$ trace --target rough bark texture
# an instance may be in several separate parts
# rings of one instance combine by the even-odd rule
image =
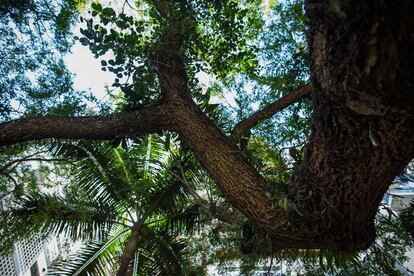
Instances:
[[[132,137],[140,134],[172,129],[168,105],[162,103],[153,106],[149,106],[137,111],[131,112],[115,117],[100,117],[96,116],[84,117],[39,117],[14,120],[0,125],[0,145],[8,145],[21,142],[46,138],[86,139],[95,140],[108,140],[126,137]]]
[[[166,65],[159,67],[162,86],[162,93],[166,96],[167,102],[172,112],[173,125],[176,127],[176,131],[181,135],[228,200],[243,213],[259,224],[271,229],[284,222],[284,211],[271,208],[274,204],[271,195],[267,192],[265,181],[243,156],[240,151],[214,124],[199,108],[190,97],[187,85],[187,78],[182,60],[173,44],[159,55],[161,63]]]
[[[109,139],[132,136],[142,132],[148,132],[166,129],[176,131],[183,137],[228,200],[256,224],[244,232],[249,233],[243,238],[244,248],[253,248],[258,236],[264,237],[271,250],[283,248],[317,248],[341,250],[358,250],[368,247],[375,237],[373,220],[380,200],[393,179],[414,156],[414,65],[414,18],[411,14],[414,9],[414,1],[330,1],[308,0],[305,5],[309,21],[309,39],[312,73],[313,125],[304,160],[289,187],[288,198],[297,208],[289,214],[275,204],[263,178],[254,170],[235,145],[207,118],[190,98],[184,66],[179,53],[180,43],[165,43],[159,54],[159,71],[163,97],[162,104],[143,109],[135,120],[132,113],[116,119],[94,118],[69,119],[57,118],[20,120],[0,125],[0,144],[8,144],[47,137],[66,138]],[[176,23],[165,30],[166,41],[180,40],[180,29]]]
[[[269,251],[285,248],[320,248],[351,251],[367,248],[375,238],[374,218],[378,206],[389,185],[414,155],[414,67],[412,63],[414,59],[414,17],[410,14],[414,9],[413,1],[322,1],[310,0],[305,4],[310,25],[309,41],[311,52],[313,99],[313,128],[304,159],[289,188],[289,198],[300,211],[290,213],[287,218],[288,223],[273,232],[253,226],[245,226],[241,249],[248,254],[264,248]]]
[[[307,1],[306,9],[310,24],[309,42],[311,50],[313,92],[313,130],[307,149],[305,159],[291,186],[290,197],[304,213],[303,217],[292,218],[292,222],[300,223],[308,241],[322,241],[319,247],[347,250],[365,249],[373,240],[375,236],[373,221],[378,206],[385,192],[393,179],[414,156],[414,84],[414,67],[412,63],[414,59],[414,21],[411,13],[414,9],[414,3],[410,1],[338,1],[340,11],[336,10],[326,1]]]

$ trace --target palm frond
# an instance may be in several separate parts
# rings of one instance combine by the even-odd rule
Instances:
[[[146,192],[157,186],[157,180],[160,178],[165,167],[160,160],[164,160],[161,141],[150,137],[142,143],[134,146],[127,151],[120,148],[114,148],[107,143],[93,143],[84,141],[75,143],[70,143],[66,142],[55,145],[52,151],[55,155],[62,155],[68,158],[73,158],[76,162],[77,166],[72,169],[72,174],[74,181],[73,185],[83,190],[87,193],[92,196],[110,201],[121,203],[125,207],[136,207],[135,203],[145,196]]]
[[[45,235],[62,233],[74,240],[82,239],[81,240],[98,238],[100,239],[104,238],[111,228],[115,219],[115,212],[113,207],[98,201],[93,201],[71,195],[69,196],[64,196],[45,194],[32,194],[19,198],[17,202],[17,207],[11,208],[1,214],[8,223],[6,231],[1,231],[10,238],[17,240],[38,233]],[[14,233],[11,236],[7,233]]]
[[[122,175],[122,170],[115,164],[116,162],[114,149],[107,143],[94,143],[82,141],[82,142],[73,143],[66,142],[57,144],[52,152],[57,155],[62,155],[68,158],[72,158],[76,162],[76,166],[72,167],[72,173],[74,182],[73,184],[82,189],[87,193],[94,197],[113,201],[114,202],[120,202],[128,199],[130,190],[129,184],[124,181],[120,181],[119,176]]]
[[[117,257],[122,251],[122,246],[130,229],[120,228],[109,235],[105,241],[89,241],[86,243],[72,254],[65,260],[61,260],[51,266],[47,274],[48,275],[94,275],[108,275],[112,272],[113,268],[117,263]]]
[[[137,267],[138,275],[179,275],[182,268],[181,259],[180,257],[186,248],[186,243],[182,240],[173,235],[166,229],[156,231],[145,226],[142,231],[142,239],[141,246],[139,249],[139,261]]]
[[[158,201],[157,210],[163,210],[164,212],[173,211],[178,209],[182,209],[182,207],[186,206],[189,201],[191,197],[186,183],[182,181],[170,173],[169,175],[164,175],[157,179],[157,184],[149,193],[147,197],[147,202],[150,203]]]
[[[166,222],[167,226],[172,231],[177,235],[190,235],[195,231],[199,231],[202,224],[212,219],[206,214],[204,210],[199,204],[194,204],[189,206],[185,209],[180,212],[167,216]]]
[[[76,156],[77,167],[72,169],[76,185],[70,185],[78,191],[90,196],[92,201],[104,202],[113,207],[113,212],[118,215],[112,219],[118,220],[125,215],[125,211],[132,207],[137,210],[138,220],[144,230],[140,242],[140,246],[134,261],[135,270],[144,275],[176,275],[175,271],[179,271],[180,265],[179,253],[184,249],[185,245],[177,236],[182,233],[189,233],[200,220],[200,207],[191,203],[188,184],[177,177],[181,172],[171,155],[163,150],[164,144],[155,136],[148,135],[141,144],[135,144],[126,151],[120,147],[114,148],[104,143],[96,144],[84,142],[61,145],[56,154]],[[91,259],[101,254],[96,244],[91,246],[90,250],[84,249],[85,254]],[[85,262],[83,267],[92,267],[92,263]],[[160,223],[153,223],[158,219]],[[148,228],[153,226],[153,230]]]

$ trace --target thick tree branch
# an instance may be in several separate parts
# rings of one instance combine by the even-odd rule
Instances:
[[[170,120],[169,110],[168,105],[162,104],[145,107],[139,110],[114,117],[95,116],[87,117],[40,117],[20,119],[0,124],[0,146],[8,145],[33,140],[37,140],[45,138],[86,139],[97,140],[106,140],[129,137],[133,137],[144,133],[148,133],[163,130],[173,130]]]
[[[268,105],[262,109],[254,113],[250,116],[237,124],[233,130],[231,136],[232,140],[237,141],[242,137],[242,135],[258,124],[262,121],[274,115],[274,114],[299,101],[310,94],[312,90],[311,84],[307,84],[307,85],[286,95],[274,102]]]
[[[114,118],[96,117],[68,118],[37,118],[17,120],[0,125],[0,146],[29,140],[46,138],[95,139],[113,139],[138,135],[144,132],[171,130],[178,132],[215,182],[227,200],[255,223],[266,238],[271,240],[272,250],[284,248],[319,248],[341,250],[360,250],[370,245],[375,238],[374,219],[379,202],[393,179],[414,156],[414,96],[413,89],[414,69],[412,62],[414,55],[414,37],[409,26],[414,25],[414,17],[410,14],[414,7],[414,2],[401,0],[391,1],[337,1],[339,9],[332,9],[330,1],[308,0],[306,8],[309,19],[309,44],[312,69],[312,90],[313,110],[312,133],[307,144],[304,160],[288,187],[288,208],[284,209],[278,205],[279,200],[257,171],[253,168],[239,150],[199,108],[189,96],[185,69],[177,46],[165,47],[159,52],[159,68],[160,83],[166,105],[160,104]],[[166,29],[166,41],[170,41],[181,32],[176,25]],[[253,124],[273,114],[277,108],[272,107],[267,115],[258,115]]]

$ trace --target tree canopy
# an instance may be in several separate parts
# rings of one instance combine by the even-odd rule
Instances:
[[[132,270],[133,258],[148,246],[147,259],[156,256],[154,236],[168,235],[171,241],[178,232],[171,233],[170,220],[178,214],[187,214],[192,227],[201,227],[195,236],[186,232],[182,235],[195,237],[184,258],[177,257],[178,267],[192,267],[191,251],[196,250],[202,259],[196,263],[205,268],[210,260],[239,259],[247,270],[254,257],[245,258],[242,254],[252,254],[258,258],[279,255],[288,261],[291,253],[311,261],[320,256],[319,269],[313,266],[314,262],[304,262],[305,269],[317,271],[326,264],[332,271],[359,272],[363,268],[388,273],[403,259],[403,252],[410,244],[410,212],[406,212],[403,219],[376,215],[386,189],[414,156],[414,95],[413,91],[414,67],[411,63],[414,47],[412,3],[403,0],[390,3],[374,1],[264,1],[158,0],[122,1],[118,4],[65,0],[53,4],[41,0],[25,1],[7,1],[0,5],[1,64],[0,75],[0,144],[2,148],[2,192],[16,201],[16,210],[3,215],[3,222],[15,221],[18,230],[22,221],[37,220],[30,232],[71,229],[71,233],[93,234],[97,240],[86,249],[86,254],[102,253],[98,244],[113,240],[112,226],[121,224],[130,229],[129,234],[111,254],[120,255],[120,276]],[[88,48],[101,64],[101,70],[112,72],[116,78],[107,91],[112,101],[102,107],[92,95],[73,89],[72,76],[62,60],[75,40]],[[22,190],[31,168],[23,165],[27,161],[54,161],[55,167],[40,166],[51,175],[69,175],[69,183],[62,194],[48,195],[41,192],[32,180],[32,191]],[[54,214],[41,216],[48,203],[78,210],[79,214],[63,213],[64,219]],[[181,194],[179,204],[175,201],[163,208],[157,196]],[[386,254],[389,238],[397,237],[394,257]],[[148,168],[155,143],[162,153],[153,160],[154,170]],[[19,216],[19,208],[41,211],[36,215]],[[74,37],[70,30],[76,21],[81,27],[79,37]],[[62,149],[72,148],[91,148],[72,155]],[[107,212],[98,218],[89,211],[97,209]],[[126,221],[129,209],[135,210],[131,224]],[[163,220],[154,227],[146,226],[149,220]],[[181,249],[169,246],[174,258]],[[204,252],[208,248],[216,253],[213,258]],[[208,84],[202,84],[201,75],[208,76]],[[17,239],[24,234],[13,229]],[[340,268],[331,267],[333,258]],[[166,273],[160,264],[158,273]],[[94,109],[86,108],[92,101]]]

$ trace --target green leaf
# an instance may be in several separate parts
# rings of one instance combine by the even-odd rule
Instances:
[[[111,8],[105,8],[102,10],[102,14],[107,17],[111,17],[116,15],[115,11]]]
[[[90,43],[90,42],[87,38],[83,37],[79,39],[80,43],[84,46],[88,46]]]
[[[102,12],[102,5],[99,3],[92,3],[91,6],[93,10],[97,11]]]

